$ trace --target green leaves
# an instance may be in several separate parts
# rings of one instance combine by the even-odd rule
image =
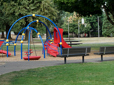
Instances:
[[[59,17],[58,14],[59,12],[55,6],[53,2],[53,0],[1,0],[0,3],[0,20],[1,18],[0,24],[0,28],[4,28],[5,30],[5,25],[7,24],[11,26],[16,20],[23,16],[31,14],[36,14],[45,16],[49,18],[53,21],[57,21],[55,22],[59,21],[56,19]],[[16,32],[20,32],[18,31],[20,30],[25,27],[26,27],[28,23],[32,22],[31,21],[39,19],[40,20],[43,22],[49,27],[51,26],[51,23],[45,19],[40,17],[35,17],[33,20],[33,17],[28,17],[28,18],[20,20],[19,22],[15,24],[12,30]],[[38,26],[39,28],[43,25],[41,24],[39,24]],[[44,28],[40,28],[42,29],[46,30],[45,29],[47,28],[42,27]],[[33,26],[37,29],[38,30],[37,26]],[[42,31],[42,33],[40,34],[42,34],[46,31]]]
[[[105,14],[104,13],[103,23],[102,32],[103,36],[108,37],[106,36],[110,37],[108,36],[114,36],[114,27],[107,19]],[[110,16],[111,18],[113,17],[111,16]]]
[[[114,1],[112,0],[54,0],[55,4],[59,5],[58,6],[58,9],[63,10],[69,12],[77,11],[76,12],[80,14],[78,15],[85,16],[96,15],[97,13],[98,16],[102,15],[102,14],[103,10],[102,12],[103,9],[106,14],[108,19],[113,26],[114,24],[114,20],[113,22],[114,19],[109,17],[110,13],[114,18],[114,8],[113,10],[114,6]]]

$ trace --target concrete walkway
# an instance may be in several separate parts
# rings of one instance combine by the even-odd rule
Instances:
[[[56,61],[25,61],[11,62],[0,62],[0,75],[14,71],[18,71],[28,69],[41,67],[50,66],[60,65],[64,64],[64,61],[63,60],[60,60]],[[101,62],[100,59],[101,58],[96,58],[94,59],[85,59],[85,63],[90,62]],[[67,60],[67,64],[72,63],[81,63],[82,62],[81,59],[79,60]],[[104,61],[109,61],[114,60],[114,57],[104,57]]]

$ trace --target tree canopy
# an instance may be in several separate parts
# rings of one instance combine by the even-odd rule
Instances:
[[[54,1],[58,6],[59,9],[66,11],[71,12],[75,11],[79,13],[79,15],[86,16],[95,15],[96,14],[101,15],[103,10],[106,14],[107,18],[112,25],[114,25],[114,9],[113,10],[114,6],[114,0],[54,0]],[[110,15],[113,16],[113,18],[110,17]]]
[[[114,25],[111,24],[106,18],[106,14],[104,14],[103,17],[103,21],[102,32],[103,36],[107,37],[111,37],[109,36],[113,37],[114,35]],[[112,17],[111,15],[110,17]]]
[[[26,15],[33,14],[37,14],[45,16],[51,19],[52,20],[57,22],[57,18],[59,17],[58,14],[59,12],[55,6],[53,2],[53,0],[1,0],[0,3],[0,28],[3,28],[1,29],[0,30],[1,31],[6,31],[7,28],[9,31],[10,26],[19,18]],[[26,17],[28,18],[25,18],[21,20],[17,23],[14,26],[12,30],[15,32],[19,32],[19,30],[27,26],[27,24],[34,20],[38,20],[37,19],[42,21],[43,22],[47,25],[50,26],[50,22],[43,18],[39,17],[34,17],[36,18],[30,17]],[[43,25],[39,24],[36,24],[38,25],[34,28],[39,28],[37,29],[42,35],[45,31],[45,27],[44,30],[41,26]],[[34,24],[33,25],[34,27]]]

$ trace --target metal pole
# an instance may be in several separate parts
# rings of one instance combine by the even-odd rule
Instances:
[[[69,37],[69,16],[68,18],[68,39]]]
[[[99,15],[98,18],[98,37],[100,37],[99,30]]]
[[[78,39],[79,37],[79,18],[78,20]]]

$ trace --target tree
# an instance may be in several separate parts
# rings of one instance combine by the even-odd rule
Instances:
[[[9,29],[10,28],[10,24],[12,24],[10,22],[13,21],[15,19],[14,15],[12,15],[15,9],[12,9],[12,8],[15,8],[15,4],[13,4],[14,3],[6,0],[1,0],[1,2],[0,2],[0,14],[1,16],[0,16],[0,28],[1,28],[1,30],[3,32],[6,31],[6,36]],[[9,35],[9,38],[11,38],[11,35]],[[8,6],[7,3],[10,3]],[[8,12],[9,14],[7,15]],[[13,7],[11,8],[11,7]],[[6,8],[7,8],[7,9]],[[12,10],[11,9],[12,9]],[[9,10],[10,10],[10,11]]]
[[[92,36],[97,36],[98,24],[97,15],[92,15],[89,17],[85,17],[86,22],[89,23],[90,27],[91,25],[90,30],[88,33],[90,37],[92,33]]]
[[[103,36],[107,37],[112,36],[114,36],[114,27],[106,18],[106,14],[104,14],[103,23],[102,32]]]
[[[84,24],[80,24],[79,30],[81,34],[82,33],[88,34],[88,36],[90,36],[91,28],[90,22],[87,21],[85,17],[84,20]]]
[[[8,26],[7,27],[9,28],[14,22],[15,21],[19,18],[26,15],[33,14],[37,14],[45,16],[49,18],[54,21],[58,21],[56,20],[58,16],[59,17],[57,14],[58,14],[58,11],[55,6],[53,2],[53,0],[1,0],[0,5],[0,10],[1,8],[0,13],[1,11],[3,15],[0,18],[1,20],[2,18],[2,20],[0,27],[1,25],[5,25],[4,27]],[[16,32],[19,32],[19,30],[27,26],[28,24],[29,23],[34,20],[37,20],[38,19],[45,23],[46,25],[50,27],[50,22],[43,18],[39,17],[34,17],[36,18],[30,17],[26,17],[28,18],[25,18],[21,20],[17,23],[14,26],[12,30]],[[35,27],[39,29],[36,30],[40,30],[39,31],[43,29],[39,27],[43,26],[41,25],[42,24],[38,25]],[[27,37],[28,35],[26,34],[26,38],[29,38]],[[46,32],[44,31],[43,31],[41,32]]]
[[[55,0],[53,1],[57,4],[59,9],[70,12],[76,11],[78,13],[83,16],[88,16],[97,14],[98,15],[102,15],[102,11],[104,11],[106,14],[106,16],[109,21],[113,26],[114,24],[114,8],[113,10],[114,6],[113,3],[114,5],[114,0]],[[110,16],[111,14],[112,18]]]
[[[64,16],[64,22],[62,26],[62,27],[64,30],[64,32],[68,32],[68,23],[69,25],[69,32],[73,34],[72,35],[75,33],[76,35],[78,32],[78,17],[76,16],[76,12],[70,13],[66,12],[66,14]]]

